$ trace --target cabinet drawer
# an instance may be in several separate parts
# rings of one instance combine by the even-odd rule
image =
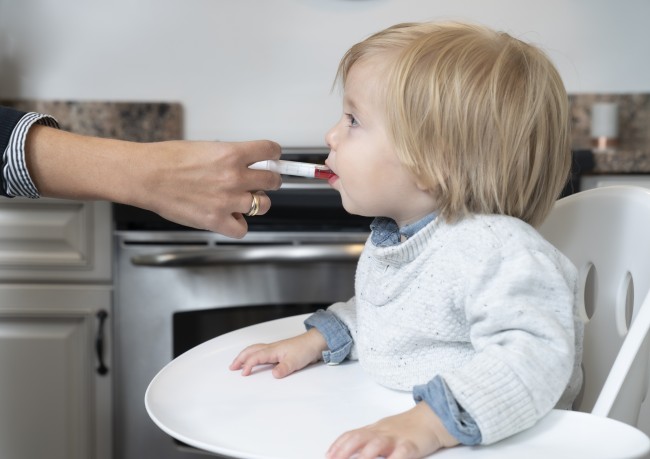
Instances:
[[[49,199],[33,199],[16,198],[0,200],[0,281],[111,281],[111,234],[112,230],[111,205],[107,202],[91,202]]]

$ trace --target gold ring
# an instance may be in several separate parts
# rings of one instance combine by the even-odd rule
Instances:
[[[251,192],[252,200],[251,206],[249,210],[245,215],[251,217],[257,215],[260,209],[260,200],[259,195],[256,194]]]

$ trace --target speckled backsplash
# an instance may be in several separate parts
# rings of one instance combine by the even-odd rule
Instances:
[[[180,103],[136,102],[63,101],[7,100],[0,100],[0,105],[8,106],[25,111],[32,111],[51,115],[58,121],[62,129],[80,134],[133,141],[139,141],[146,142],[181,139],[183,135],[183,126],[182,107]]]
[[[570,96],[573,137],[572,145],[574,149],[586,149],[591,148],[590,128],[591,122],[591,107],[598,102],[614,102],[618,103],[619,125],[619,142],[618,149],[626,151],[639,150],[650,152],[650,94],[618,94],[614,95],[600,94],[579,94]]]
[[[81,134],[137,141],[150,141],[176,139],[182,139],[182,105],[177,103],[122,102],[72,101],[0,100],[0,104],[24,110],[50,114],[58,120],[62,128]],[[576,94],[569,96],[571,111],[573,135],[572,147],[576,149],[591,148],[590,130],[591,108],[595,102],[617,102],[619,106],[619,146],[622,150],[637,149],[650,150],[650,94]]]

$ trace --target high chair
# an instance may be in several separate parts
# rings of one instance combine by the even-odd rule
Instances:
[[[637,427],[641,405],[647,394],[650,351],[650,238],[650,190],[638,187],[622,186],[611,186],[584,191],[559,200],[544,223],[539,228],[540,232],[575,264],[579,271],[579,292],[578,299],[585,324],[583,368],[584,374],[583,390],[574,404],[574,409],[619,420]]]

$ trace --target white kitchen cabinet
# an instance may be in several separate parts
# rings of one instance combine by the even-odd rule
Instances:
[[[111,217],[109,204],[51,200],[8,200],[0,200],[0,457],[4,459],[112,459],[112,392],[111,331],[112,304],[111,265]],[[108,374],[99,374],[100,360],[108,369]],[[96,344],[100,337],[103,354],[99,356]]]
[[[647,188],[650,188],[650,175],[637,174],[627,175],[605,174],[603,175],[585,175],[581,177],[580,186],[580,190],[585,190],[600,187],[618,185],[626,185],[639,186]]]

